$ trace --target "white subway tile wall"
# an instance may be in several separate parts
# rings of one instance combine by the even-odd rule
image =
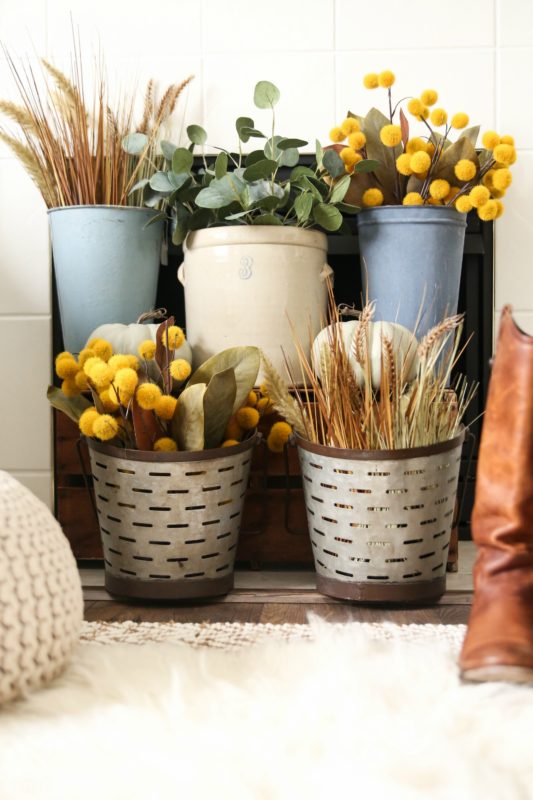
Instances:
[[[110,86],[117,90],[138,87],[140,105],[147,78],[154,77],[161,88],[194,72],[196,78],[182,99],[182,118],[176,121],[167,138],[181,139],[185,126],[194,120],[207,128],[212,146],[234,144],[234,119],[239,113],[253,116],[260,128],[268,126],[268,115],[255,109],[251,98],[256,80],[273,79],[283,97],[277,113],[279,132],[325,142],[330,128],[349,110],[364,111],[372,104],[383,104],[384,95],[361,88],[363,73],[389,68],[397,73],[397,97],[429,87],[437,88],[447,110],[467,110],[473,121],[515,135],[519,151],[513,186],[505,200],[506,214],[496,225],[496,282],[495,315],[507,301],[513,303],[521,326],[533,333],[533,223],[527,210],[533,191],[533,131],[523,76],[533,73],[533,4],[528,0],[447,0],[445,5],[418,0],[382,0],[373,10],[359,0],[274,0],[266,4],[256,0],[159,0],[156,17],[129,0],[25,0],[23,5],[0,1],[0,41],[16,56],[43,54],[63,67],[69,67],[73,25],[80,32],[89,78],[99,49],[105,55]],[[51,422],[44,392],[51,370],[49,265],[46,210],[35,188],[6,147],[0,145],[0,336],[5,343],[4,368],[11,390],[0,398],[0,468],[9,469],[47,503],[51,500]],[[0,98],[13,98],[13,87],[4,53],[0,51]]]

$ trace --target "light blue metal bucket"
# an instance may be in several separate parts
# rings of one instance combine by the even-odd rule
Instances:
[[[452,208],[431,206],[384,206],[361,211],[358,216],[358,227],[364,297],[377,302],[374,319],[398,322],[416,333],[419,339],[446,316],[456,314],[457,310],[466,225],[466,216]]]
[[[111,322],[132,323],[144,312],[155,306],[163,227],[162,221],[146,225],[157,213],[150,209],[118,206],[73,206],[49,210],[49,216],[53,259],[64,344],[65,349],[77,353],[83,348],[90,334],[98,325]]]

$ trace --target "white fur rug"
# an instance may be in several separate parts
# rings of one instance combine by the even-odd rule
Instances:
[[[283,626],[276,631],[256,626],[85,626],[83,639],[69,668],[54,685],[0,711],[0,800],[200,800],[331,800],[338,798],[390,800],[525,800],[533,797],[533,689],[493,684],[461,685],[455,662],[464,626],[327,625],[315,621],[307,626]],[[199,647],[169,642],[178,640],[196,643]],[[223,649],[224,629],[230,650]],[[128,644],[156,639],[157,643]]]

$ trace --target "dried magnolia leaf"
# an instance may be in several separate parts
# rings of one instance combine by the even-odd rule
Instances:
[[[225,350],[213,356],[205,362],[197,369],[188,382],[189,387],[199,383],[208,384],[214,375],[230,368],[234,369],[236,384],[236,395],[232,411],[234,412],[242,406],[256,382],[260,364],[260,352],[258,348],[251,346],[247,347],[236,347]]]
[[[226,428],[233,411],[237,389],[237,385],[233,368],[229,368],[214,375],[208,385],[203,399],[204,413],[204,445],[205,449],[221,446]]]
[[[179,449],[185,451],[196,451],[204,449],[204,407],[203,402],[207,387],[206,382],[188,386],[180,395],[171,424],[173,437],[178,444]]]

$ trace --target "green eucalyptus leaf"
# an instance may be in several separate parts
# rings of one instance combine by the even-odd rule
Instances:
[[[198,230],[206,228],[214,221],[215,217],[211,210],[204,208],[196,209],[190,216],[189,221],[189,230]]]
[[[228,162],[228,157],[226,152],[220,152],[217,157],[215,163],[215,175],[217,179],[222,179],[227,172]]]
[[[266,138],[265,134],[258,130],[254,128],[250,127],[243,127],[241,130],[241,139],[246,142],[250,138]],[[243,136],[246,136],[246,139],[242,139]]]
[[[280,93],[275,85],[268,81],[261,81],[256,84],[254,92],[254,104],[261,109],[273,108],[278,102],[280,98]]]
[[[304,223],[309,219],[313,206],[313,195],[309,192],[306,192],[299,194],[294,203],[294,207],[299,223]]]
[[[253,219],[253,225],[259,225],[280,226],[284,224],[281,219],[273,214],[267,214],[262,214],[258,216]]]
[[[178,148],[173,152],[172,163],[172,171],[177,174],[186,172],[190,172],[194,161],[192,153],[186,148]]]
[[[68,397],[58,388],[54,386],[49,386],[47,392],[47,398],[52,406],[63,413],[77,425],[79,419],[84,411],[92,405],[90,401],[81,395],[73,397]]]
[[[304,166],[296,166],[292,171],[290,175],[290,181],[293,182],[300,176],[305,176],[314,178],[316,175],[314,171],[308,167]]]
[[[320,142],[316,139],[315,146],[315,153],[318,169],[322,168],[323,164],[323,157],[324,151]]]
[[[363,159],[355,165],[354,170],[355,173],[363,173],[374,172],[380,168],[381,164],[379,161],[372,159]]]
[[[204,449],[204,406],[203,402],[207,387],[206,383],[198,382],[193,385],[189,384],[179,396],[175,412],[171,422],[171,429],[173,437],[178,443],[179,450],[186,451],[196,451]]]
[[[134,132],[125,136],[122,141],[122,147],[125,152],[131,155],[140,155],[146,148],[149,142],[149,137],[142,133]]]
[[[246,167],[251,166],[257,162],[265,159],[265,154],[263,150],[255,150],[246,156],[245,161]]]
[[[332,149],[324,150],[322,162],[323,166],[332,178],[336,178],[346,174],[345,165],[344,163],[336,151]]]
[[[355,215],[361,210],[360,207],[350,204],[341,202],[336,206],[341,213],[347,215]]]
[[[172,162],[173,154],[178,147],[172,143],[165,140],[162,140],[160,144],[161,149],[164,156],[166,160],[170,163]]]
[[[284,199],[284,189],[277,183],[272,184],[270,181],[264,180],[260,180],[249,184],[246,186],[247,198],[247,205],[251,205],[266,198],[278,198],[278,204]]]
[[[187,134],[191,142],[196,145],[202,145],[206,143],[207,139],[207,133],[204,128],[198,125],[193,124],[187,127]]]
[[[150,179],[149,178],[146,178],[139,180],[131,189],[128,194],[128,196],[141,189],[142,189],[150,183]]]
[[[256,180],[271,178],[272,174],[277,170],[278,166],[277,161],[266,159],[262,159],[264,160],[258,161],[245,169],[243,176],[246,181],[252,182]]]
[[[221,446],[226,428],[232,414],[236,396],[237,386],[234,369],[230,367],[213,375],[207,386],[203,399],[204,411],[204,445],[205,449]]]
[[[190,184],[191,180],[191,176],[187,173],[181,173],[177,174],[172,171],[168,171],[167,176],[168,180],[172,186],[173,190],[176,191],[181,189]]]
[[[206,208],[222,208],[227,205],[236,201],[240,203],[241,199],[240,195],[244,187],[243,181],[234,173],[228,173],[223,178],[212,180],[208,187],[202,189],[196,197],[196,203],[199,207]]]
[[[314,178],[308,178],[309,183],[317,189],[322,198],[326,198],[328,195],[330,187],[322,180],[316,177]]]
[[[317,178],[313,175],[312,179],[304,175],[302,175],[293,182],[295,186],[307,191],[311,192],[312,196],[318,201],[321,202],[323,198],[327,195],[327,190],[323,195],[322,193],[315,184]]]
[[[225,221],[232,221],[240,219],[247,216],[250,212],[246,210],[247,211],[242,211],[224,216]]]
[[[284,199],[284,192],[280,198],[271,194],[266,195],[253,202],[253,208],[268,212],[273,211],[280,207]]]
[[[334,185],[331,192],[330,199],[330,203],[339,203],[343,201],[346,194],[349,188],[351,180],[351,176],[347,174],[338,180]]]
[[[159,192],[155,192],[148,183],[145,187],[143,193],[143,204],[149,208],[156,208],[159,204],[161,202],[162,196]]]
[[[313,218],[315,222],[327,231],[336,231],[341,225],[343,220],[340,211],[335,206],[324,203],[319,203],[313,207]]]
[[[172,192],[175,187],[173,186],[168,177],[166,172],[158,171],[150,178],[150,186],[154,191],[159,192],[168,193]]]
[[[242,406],[256,382],[260,364],[260,352],[257,347],[247,346],[245,347],[236,347],[227,349],[211,357],[196,370],[189,380],[188,386],[199,384],[208,384],[214,375],[229,368],[234,370],[237,388],[232,414]]]
[[[243,135],[243,129],[254,129],[254,119],[247,117],[239,117],[236,121],[235,126],[240,140],[245,143],[249,140],[250,137],[244,133]]]
[[[278,148],[283,151],[290,149],[306,146],[308,142],[304,140],[296,138],[282,138],[278,143]]]
[[[279,161],[280,166],[290,167],[295,167],[298,163],[300,157],[298,150],[294,148],[292,148],[282,151]]]

